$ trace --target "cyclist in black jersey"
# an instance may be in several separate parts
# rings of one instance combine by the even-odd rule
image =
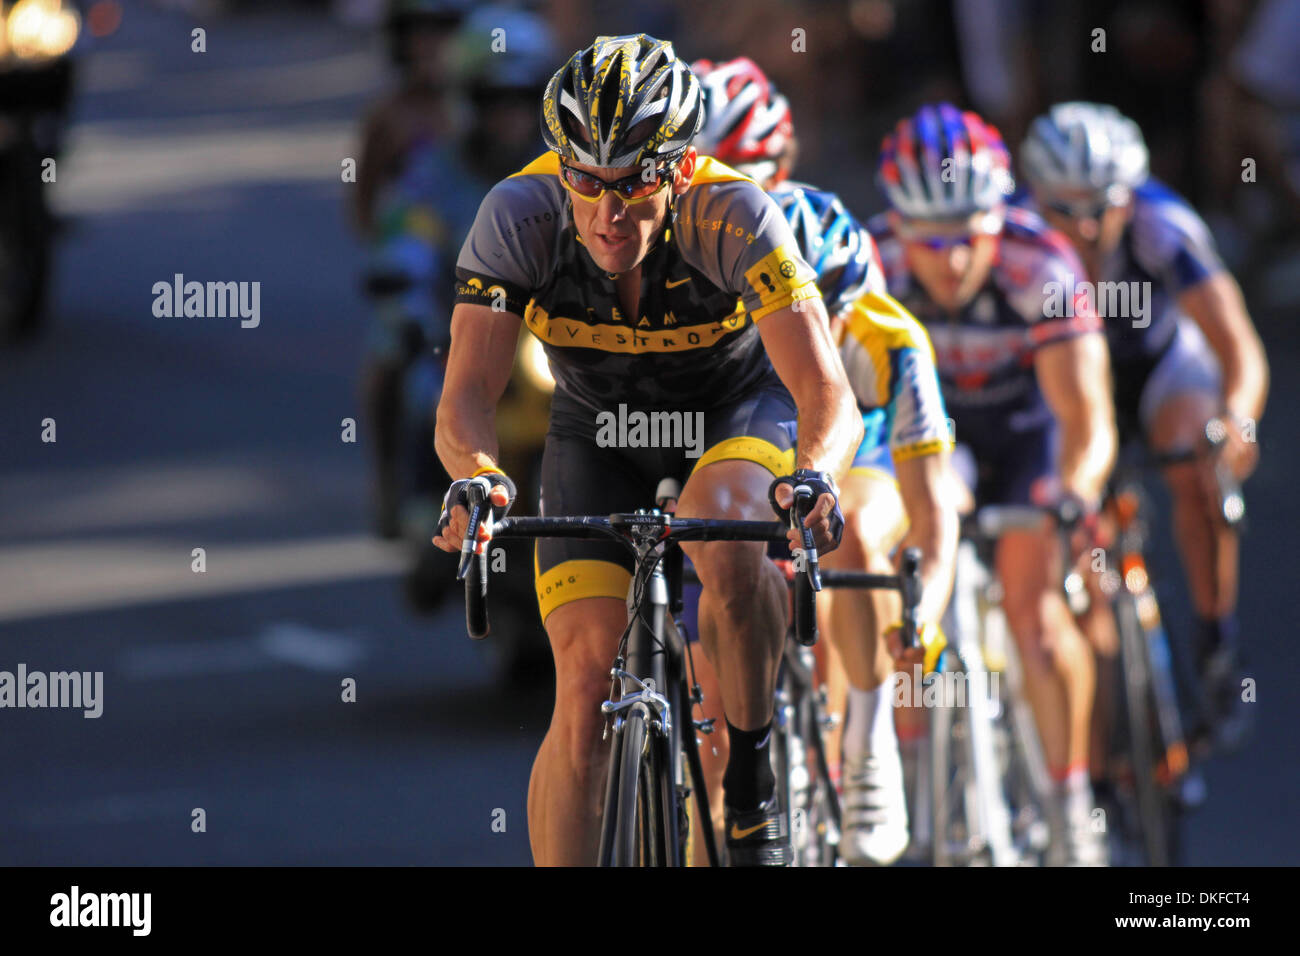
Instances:
[[[864,429],[832,340],[814,278],[777,206],[754,182],[691,147],[703,113],[699,83],[668,43],[643,35],[599,38],[555,74],[543,98],[543,132],[550,151],[490,191],[461,253],[447,377],[437,416],[437,452],[452,476],[493,475],[496,508],[509,508],[512,484],[499,470],[493,412],[508,377],[522,321],[543,342],[557,384],[543,466],[541,511],[545,514],[605,514],[648,506],[660,477],[683,480],[678,515],[769,520],[769,494],[786,507],[796,478],[820,492],[807,522],[819,549],[833,550],[843,526],[833,477],[845,473]],[[537,595],[557,666],[554,716],[535,763],[529,793],[530,840],[538,864],[589,864],[595,861],[606,759],[599,704],[609,693],[608,666],[626,622],[630,561],[620,550],[602,542],[540,541],[536,554]],[[717,669],[732,748],[725,779],[727,850],[732,864],[777,865],[789,862],[789,839],[776,799],[768,748],[774,683],[785,631],[786,585],[759,543],[684,544],[705,588],[699,610],[702,645]],[[437,545],[458,550],[468,522],[461,480],[448,491]]]

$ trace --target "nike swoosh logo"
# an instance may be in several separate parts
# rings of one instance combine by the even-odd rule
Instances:
[[[760,742],[756,743],[754,749],[756,750],[761,749],[767,744],[770,739],[771,731],[770,727],[768,732],[765,736]]]
[[[685,283],[691,281],[692,277],[687,278],[675,281],[666,281],[665,288],[670,289]]]
[[[737,840],[743,839],[769,824],[767,820],[756,825],[743,830],[739,829],[734,822],[730,832],[730,839]]]

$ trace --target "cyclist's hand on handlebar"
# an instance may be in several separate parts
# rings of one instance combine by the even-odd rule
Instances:
[[[919,626],[918,641],[917,646],[904,649],[902,639],[902,626],[900,622],[896,622],[886,628],[884,635],[886,646],[896,669],[910,675],[912,667],[917,664],[923,665],[922,674],[927,674],[935,670],[939,655],[946,645],[946,637],[938,624],[923,624]]]
[[[492,516],[494,521],[504,517],[514,500],[516,493],[515,484],[505,475],[498,472],[487,472],[473,479],[460,479],[453,482],[444,497],[437,533],[431,542],[444,551],[455,552],[460,550],[469,524],[468,490],[472,481],[485,480],[492,483],[488,497],[492,504]],[[485,542],[491,539],[491,530],[481,523],[477,537],[479,541]]]
[[[1088,555],[1100,542],[1099,515],[1099,505],[1071,491],[1065,491],[1056,505],[1056,516],[1058,524],[1069,536],[1070,557],[1077,561],[1081,556]]]
[[[1259,447],[1257,442],[1246,440],[1243,433],[1242,421],[1231,415],[1224,415],[1217,420],[1223,425],[1221,432],[1223,437],[1219,446],[1219,453],[1222,459],[1238,482],[1244,481],[1254,470],[1258,463]],[[1207,428],[1207,433],[1215,427],[1212,421]]]
[[[769,489],[769,497],[774,509],[783,521],[788,521],[789,510],[794,501],[794,488],[798,485],[804,485],[810,488],[816,497],[802,525],[812,531],[815,547],[822,553],[834,550],[840,542],[844,526],[844,518],[838,502],[838,490],[830,473],[799,469],[792,475],[775,479]],[[792,550],[804,547],[799,535],[791,529],[787,534]]]

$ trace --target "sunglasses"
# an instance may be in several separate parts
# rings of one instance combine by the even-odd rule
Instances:
[[[1061,200],[1046,200],[1043,205],[1051,211],[1068,218],[1079,220],[1094,219],[1099,219],[1112,204],[1107,200],[1096,201],[1092,200],[1084,200],[1072,202]]]
[[[995,211],[985,215],[971,228],[965,228],[954,231],[947,230],[939,232],[914,227],[905,220],[899,221],[896,231],[900,239],[908,243],[918,245],[934,252],[943,252],[959,246],[969,246],[980,236],[996,235],[1002,229],[1003,217]]]
[[[670,180],[676,165],[655,167],[653,178],[647,179],[645,173],[632,174],[614,181],[608,181],[586,172],[581,171],[561,162],[560,175],[562,182],[570,192],[590,203],[598,203],[606,191],[613,192],[625,204],[631,205],[646,201],[659,192]]]

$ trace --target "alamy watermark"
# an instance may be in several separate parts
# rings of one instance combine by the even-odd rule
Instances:
[[[1044,302],[1044,317],[1049,318],[1073,317],[1078,296],[1085,296],[1101,318],[1130,318],[1135,329],[1146,329],[1151,323],[1150,311],[1152,291],[1151,282],[1125,281],[1077,282],[1073,273],[1066,273],[1066,282],[1050,281],[1043,286]]]
[[[928,680],[923,678],[922,665],[914,664],[910,675],[904,671],[897,671],[890,677],[889,690],[894,707],[964,707],[980,697],[993,706],[1000,700],[1000,676],[999,672],[979,670],[973,673],[950,671],[935,672]]]
[[[153,316],[160,318],[183,317],[214,318],[239,317],[242,328],[256,328],[260,323],[260,281],[240,281],[214,282],[185,281],[183,274],[176,273],[171,283],[160,281],[153,285]]]
[[[638,448],[686,448],[686,458],[698,459],[703,452],[704,432],[704,412],[628,411],[627,404],[619,404],[617,413],[605,410],[596,415],[597,432],[596,443],[599,447]]]
[[[83,708],[85,718],[97,718],[102,715],[103,705],[102,689],[104,672],[29,671],[25,663],[18,663],[15,672],[0,670],[0,708]]]
[[[68,893],[56,893],[51,896],[50,925],[56,927],[130,927],[134,936],[148,936],[151,931],[151,892],[115,893],[82,893],[78,885],[72,885]]]

